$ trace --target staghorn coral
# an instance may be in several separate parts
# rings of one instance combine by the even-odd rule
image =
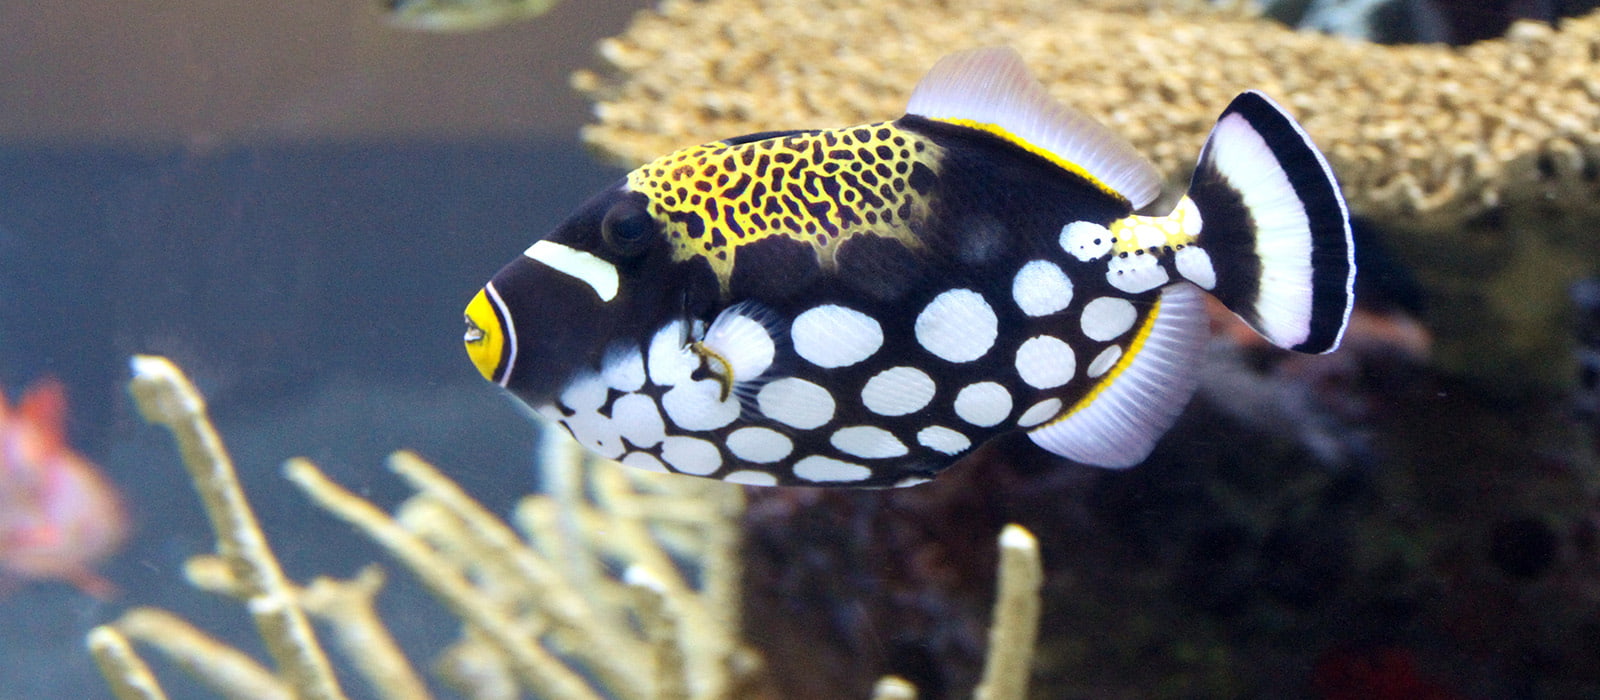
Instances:
[[[649,473],[586,457],[576,444],[564,439],[548,442],[541,458],[547,493],[525,497],[514,515],[517,529],[499,520],[433,467],[407,451],[392,454],[389,467],[416,491],[391,515],[330,480],[308,460],[289,460],[285,474],[322,508],[365,533],[398,560],[463,622],[460,640],[439,660],[438,673],[467,697],[514,698],[525,692],[553,700],[770,698],[761,663],[739,636],[741,567],[737,521],[743,510],[743,491],[735,485]],[[162,357],[137,357],[132,392],[146,419],[171,429],[217,535],[217,554],[191,557],[185,569],[192,586],[246,602],[278,670],[274,670],[166,611],[140,606],[91,631],[86,642],[118,700],[163,700],[168,696],[133,644],[151,647],[225,698],[346,698],[310,621],[321,622],[354,672],[385,700],[420,700],[430,696],[426,685],[376,612],[375,599],[385,583],[382,569],[371,564],[347,581],[322,577],[303,587],[286,579],[239,485],[230,457],[206,414],[204,401],[180,370]],[[1037,540],[1019,525],[1003,528],[991,640],[977,697],[983,700],[1020,700],[1025,697],[1040,608],[1041,567]],[[879,683],[875,698],[916,698],[914,686],[890,676]]]
[[[1164,10],[1137,11],[1150,3],[1110,0],[1076,3],[1000,0],[917,4],[720,0],[703,3],[667,1],[654,13],[641,13],[627,32],[598,47],[610,70],[577,74],[574,86],[594,99],[598,123],[584,130],[584,139],[621,163],[635,163],[687,145],[765,129],[835,126],[898,115],[911,86],[937,58],[955,49],[987,44],[1014,45],[1056,96],[1114,127],[1171,176],[1184,176],[1220,108],[1242,88],[1260,88],[1285,103],[1326,152],[1357,211],[1381,218],[1427,215],[1440,224],[1458,222],[1512,198],[1561,196],[1569,206],[1591,206],[1600,188],[1600,14],[1565,22],[1560,31],[1532,23],[1518,25],[1507,38],[1458,49],[1438,46],[1385,47],[1294,31],[1267,21],[1247,19],[1243,10],[1199,12],[1192,3],[1153,3]]]
[[[445,654],[444,676],[474,697],[514,697],[522,688],[553,699],[749,697],[760,665],[738,638],[737,537],[733,520],[743,508],[738,487],[692,479],[669,479],[584,459],[574,445],[559,442],[543,456],[544,467],[570,487],[568,494],[529,496],[518,508],[521,537],[422,460],[404,451],[391,456],[390,467],[417,491],[391,515],[327,479],[310,461],[290,460],[287,475],[319,505],[362,530],[401,562],[463,622],[462,640]],[[177,368],[163,358],[138,357],[132,391],[146,419],[171,428],[216,531],[218,554],[191,558],[186,573],[192,585],[246,602],[277,669],[270,669],[165,611],[138,607],[90,633],[89,646],[120,700],[163,698],[164,693],[129,641],[153,647],[223,696],[242,698],[346,698],[309,620],[326,625],[355,671],[381,698],[427,698],[427,688],[377,616],[372,603],[383,583],[382,571],[370,566],[351,580],[318,579],[305,588],[285,579],[238,483],[230,458],[206,415],[203,400]]]

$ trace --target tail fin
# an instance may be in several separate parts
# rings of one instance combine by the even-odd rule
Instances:
[[[1339,347],[1353,304],[1354,256],[1347,210],[1330,167],[1299,125],[1275,103],[1256,91],[1241,93],[1222,113],[1200,155],[1188,195],[1198,208],[1203,224],[1196,243],[1207,252],[1215,272],[1214,295],[1264,337],[1279,347],[1309,353],[1327,353]]]

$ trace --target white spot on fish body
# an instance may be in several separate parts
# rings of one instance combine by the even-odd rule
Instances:
[[[783,434],[771,429],[762,427],[748,427],[735,430],[727,436],[725,443],[730,452],[741,460],[754,463],[772,463],[787,457],[793,450],[793,441]]]
[[[754,486],[772,486],[777,485],[777,478],[769,473],[752,470],[740,470],[723,475],[722,480],[731,483]]]
[[[797,428],[810,430],[819,427],[831,420],[835,410],[835,403],[830,393],[824,388],[807,380],[791,377],[787,377],[767,383],[757,394],[757,405],[763,414],[775,421]]]
[[[582,411],[563,419],[562,423],[579,443],[589,450],[609,459],[616,459],[623,455],[625,447],[614,422],[595,411]]]
[[[887,416],[907,415],[925,407],[933,398],[936,388],[934,382],[928,374],[914,367],[903,366],[890,368],[875,375],[866,383],[861,392],[862,401],[866,408],[876,414]]]
[[[661,457],[674,469],[683,473],[702,476],[711,474],[721,467],[722,460],[720,451],[716,445],[704,439],[681,436],[673,436],[664,439],[661,450]]]
[[[701,364],[701,358],[684,344],[684,328],[681,321],[674,321],[661,328],[652,338],[648,351],[647,366],[650,380],[659,386],[673,386],[689,380],[691,374]]]
[[[929,449],[948,455],[955,455],[971,447],[971,441],[963,434],[955,430],[941,426],[929,426],[918,432],[917,439],[919,444]]]
[[[1110,259],[1107,268],[1107,281],[1114,287],[1126,293],[1137,294],[1162,286],[1171,279],[1167,271],[1152,255],[1146,255],[1126,254]]]
[[[630,393],[617,398],[613,403],[612,412],[612,419],[623,438],[636,447],[652,447],[660,443],[665,437],[665,426],[659,409],[652,398],[642,394]]]
[[[871,476],[871,470],[863,465],[821,456],[809,456],[798,461],[793,468],[794,474],[801,479],[814,482],[849,482],[865,480]]]
[[[1001,385],[995,382],[979,382],[965,387],[959,392],[954,402],[954,410],[961,419],[971,424],[982,427],[989,427],[999,424],[1010,414],[1013,404],[1013,400],[1009,392]]]
[[[1071,222],[1063,227],[1060,234],[1059,243],[1063,250],[1081,261],[1087,262],[1105,256],[1113,246],[1111,232],[1105,227],[1095,223],[1084,221]]]
[[[558,399],[567,410],[578,412],[597,411],[604,403],[608,394],[608,389],[602,378],[597,374],[585,371],[568,383]]]
[[[1208,291],[1212,290],[1216,284],[1216,275],[1208,253],[1199,247],[1187,246],[1177,251],[1175,255],[1175,266],[1179,274],[1199,287]]]
[[[608,387],[623,392],[633,392],[641,389],[647,376],[643,356],[639,348],[631,345],[625,348],[613,348],[602,363],[601,375]]]
[[[1080,317],[1083,333],[1092,340],[1107,341],[1122,335],[1131,329],[1137,317],[1136,309],[1129,300],[1113,297],[1102,297],[1090,301],[1084,308]]]
[[[884,337],[881,326],[875,319],[861,312],[841,306],[829,304],[812,308],[798,315],[791,325],[791,336],[796,353],[809,362],[822,368],[835,368],[853,365],[865,360],[882,347]]]
[[[1058,414],[1064,403],[1058,398],[1049,398],[1035,404],[1025,411],[1017,420],[1017,426],[1025,428],[1032,427],[1044,422]]]
[[[830,442],[836,449],[856,457],[871,459],[879,459],[903,456],[908,454],[908,448],[889,431],[873,426],[848,426],[835,431],[830,438]]]
[[[670,473],[669,469],[654,455],[644,452],[630,452],[619,461],[627,466],[653,472]]]
[[[1097,378],[1109,371],[1122,356],[1122,347],[1113,344],[1104,350],[1091,362],[1087,370],[1087,375],[1091,378]]]
[[[662,408],[674,425],[689,431],[704,431],[724,427],[740,417],[741,408],[738,398],[730,393],[726,399],[722,398],[723,386],[717,379],[702,379],[679,384],[666,391],[661,400]]]
[[[998,333],[998,320],[994,311],[981,294],[969,289],[953,289],[938,295],[924,308],[915,321],[914,330],[917,340],[929,352],[950,362],[968,362],[982,357],[993,345]]]
[[[591,287],[602,301],[609,302],[616,297],[619,285],[618,271],[613,264],[593,254],[551,241],[541,239],[525,251],[524,255],[557,271],[575,278]]]
[[[1073,286],[1069,277],[1054,263],[1043,260],[1034,260],[1024,265],[1014,277],[1012,291],[1014,301],[1025,314],[1034,317],[1044,316],[1061,311],[1070,304],[1073,293]]]
[[[1166,228],[1164,219],[1148,219],[1140,217],[1138,224],[1129,227],[1139,248],[1161,248],[1166,244],[1168,232]]]
[[[1015,367],[1022,380],[1034,388],[1047,389],[1064,385],[1073,378],[1076,368],[1075,353],[1066,342],[1053,336],[1041,335],[1026,339],[1019,347],[1015,357]]]
[[[903,488],[915,486],[930,482],[930,478],[918,476],[909,476],[893,484],[893,488]]]

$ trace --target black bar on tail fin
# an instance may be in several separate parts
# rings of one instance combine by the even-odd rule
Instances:
[[[1305,353],[1326,353],[1338,347],[1353,304],[1354,262],[1348,214],[1331,169],[1298,124],[1273,101],[1253,90],[1239,95],[1222,113],[1203,150],[1188,193],[1200,211],[1203,222],[1198,244],[1209,254],[1216,274],[1215,296],[1275,345]]]

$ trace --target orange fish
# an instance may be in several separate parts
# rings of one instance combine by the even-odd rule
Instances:
[[[124,543],[130,526],[117,490],[93,464],[71,449],[65,439],[66,399],[61,383],[48,378],[31,387],[14,411],[10,409],[0,391],[0,579],[63,580],[96,597],[105,598],[113,593],[116,587],[93,571],[92,566],[116,551]]]

